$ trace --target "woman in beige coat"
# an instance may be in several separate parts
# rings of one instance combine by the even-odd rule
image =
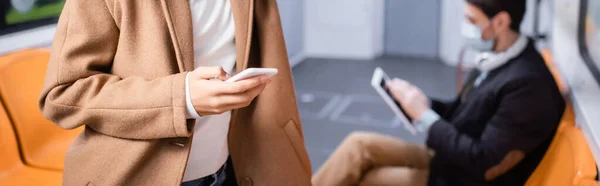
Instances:
[[[190,82],[199,87],[190,86],[194,107],[198,113],[209,115],[232,109],[228,134],[228,148],[238,185],[310,185],[311,168],[305,148],[277,6],[275,0],[229,0],[235,26],[235,65],[238,72],[249,67],[261,67],[278,68],[279,74],[270,79],[268,85],[256,78],[247,81],[225,85],[209,80],[213,77],[226,77],[220,68],[205,68],[194,70],[194,52],[193,33],[189,0],[120,1],[114,0],[68,0],[58,24],[43,91],[39,101],[40,109],[47,118],[66,129],[85,127],[68,152],[65,160],[64,185],[181,185],[191,146],[194,120],[186,118],[186,75],[190,74]],[[240,99],[230,100],[224,98],[224,93],[242,95]]]

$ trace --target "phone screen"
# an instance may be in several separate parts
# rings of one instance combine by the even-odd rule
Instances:
[[[412,124],[413,120],[413,119],[409,117],[405,111],[402,107],[397,100],[395,100],[387,86],[386,87],[387,81],[385,80],[390,79],[386,76],[384,76],[381,81],[380,84],[381,88],[383,88],[389,97],[393,100],[396,105],[400,110],[407,118]]]

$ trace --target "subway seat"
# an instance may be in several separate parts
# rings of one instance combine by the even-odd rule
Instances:
[[[29,171],[40,175],[32,175],[25,177],[18,177],[22,174],[12,174],[12,169],[1,170],[0,175],[1,180],[7,179],[7,175],[11,180],[17,180],[18,185],[27,185],[28,181],[35,180],[45,181],[41,185],[60,185],[65,155],[70,145],[83,128],[72,130],[65,130],[57,126],[44,118],[38,108],[37,101],[42,89],[45,74],[50,54],[49,50],[43,49],[30,49],[12,53],[0,57],[0,97],[3,102],[6,118],[1,124],[12,123],[10,130],[18,148],[10,146],[0,146],[1,151],[17,152],[16,156],[19,160],[17,164],[15,159],[7,158],[0,159],[0,161],[15,161],[13,164],[29,168],[26,170],[46,170],[44,171]],[[2,126],[2,139],[6,136],[6,126]],[[3,184],[0,180],[0,185],[16,185],[14,184]]]
[[[527,186],[584,186],[599,185],[595,179],[597,174],[596,165],[593,155],[583,134],[580,128],[575,125],[575,115],[571,103],[567,99],[567,105],[554,138],[541,162],[525,184]],[[542,50],[541,53],[545,60],[548,67],[553,74],[561,92],[565,97],[568,92],[568,88],[561,77],[558,69],[552,61],[550,50]]]
[[[61,171],[54,171],[31,167],[24,164],[19,154],[19,148],[16,137],[14,133],[14,130],[8,117],[1,101],[0,102],[0,152],[1,156],[0,161],[0,185],[5,186],[28,186],[47,185],[51,186],[53,185],[57,186],[61,184],[62,175]]]

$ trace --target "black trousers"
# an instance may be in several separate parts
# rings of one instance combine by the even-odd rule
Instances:
[[[182,183],[181,186],[236,186],[237,182],[234,171],[231,158],[229,157],[225,164],[214,174],[203,177],[198,179],[185,182]]]

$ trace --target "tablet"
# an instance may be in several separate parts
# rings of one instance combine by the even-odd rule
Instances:
[[[373,87],[383,99],[386,103],[400,119],[403,123],[405,127],[411,134],[416,135],[416,128],[413,126],[412,121],[401,106],[393,97],[389,90],[386,86],[387,82],[392,81],[389,77],[381,68],[377,67],[372,77],[371,84]]]

